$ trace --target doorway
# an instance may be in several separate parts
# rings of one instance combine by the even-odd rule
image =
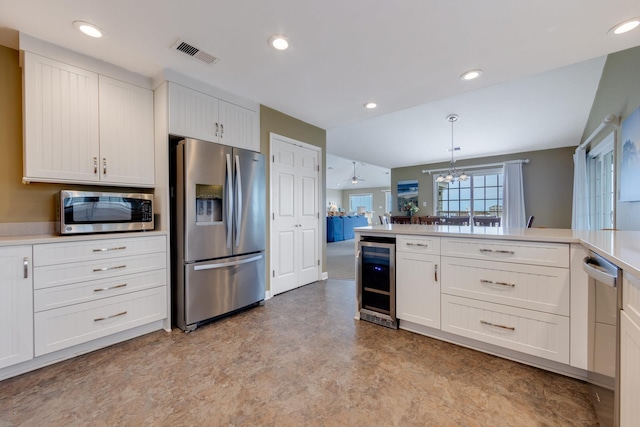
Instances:
[[[271,225],[270,252],[271,294],[275,295],[320,280],[321,230],[320,206],[322,206],[320,186],[321,148],[279,135],[270,132],[270,146],[271,160],[270,177],[271,199]]]

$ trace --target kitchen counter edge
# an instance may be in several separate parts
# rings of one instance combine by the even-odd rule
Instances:
[[[462,226],[402,224],[378,225],[376,226],[358,227],[353,230],[361,235],[379,234],[452,237],[461,238],[481,238],[502,240],[581,244],[588,249],[602,256],[626,271],[640,278],[640,231],[608,230],[580,230],[545,228],[528,228],[482,227]]]
[[[142,232],[139,231],[135,232],[106,233],[86,234],[64,235],[52,235],[48,234],[34,235],[0,236],[0,247],[7,246],[24,245],[41,244],[96,240],[115,239],[137,237],[165,236],[169,233],[165,231],[146,231]]]

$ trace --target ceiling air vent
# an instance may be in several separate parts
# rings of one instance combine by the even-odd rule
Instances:
[[[210,65],[215,63],[220,59],[196,47],[191,44],[180,39],[179,39],[173,44],[172,48],[200,61]]]

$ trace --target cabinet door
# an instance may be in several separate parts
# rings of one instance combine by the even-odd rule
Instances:
[[[33,358],[33,304],[31,246],[0,247],[0,316],[4,323],[0,329],[0,369]]]
[[[24,170],[25,178],[36,181],[71,181],[78,182],[99,180],[97,163],[99,156],[98,101],[98,74],[30,53],[24,52]]]
[[[214,142],[219,142],[218,137],[220,130],[218,118],[218,99],[200,92],[173,83],[169,83],[169,133],[175,135],[194,138]]]
[[[640,395],[640,327],[629,317],[625,311],[621,311],[620,338],[621,336],[620,350],[620,426],[628,426],[637,425],[638,419],[640,419],[640,407],[638,404],[638,395]]]
[[[154,186],[154,142],[153,91],[103,76],[99,77],[100,132],[100,180],[106,183],[113,183],[136,186]]]
[[[219,142],[228,145],[235,147],[242,148],[258,152],[260,151],[258,113],[236,105],[220,100],[219,103],[219,119],[220,127]]]
[[[440,256],[402,252],[396,252],[396,312],[399,319],[435,328],[440,329],[440,277],[439,268]]]

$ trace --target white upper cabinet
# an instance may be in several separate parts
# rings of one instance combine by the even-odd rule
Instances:
[[[94,182],[99,180],[98,167],[99,152],[98,103],[98,74],[30,53],[24,53],[24,74],[24,172],[26,180],[64,181],[62,182],[85,181]]]
[[[169,83],[169,134],[199,139],[260,152],[259,131],[259,120],[257,112],[219,99],[210,95],[173,83]]]
[[[141,186],[154,186],[154,145],[153,122],[153,93],[149,90],[101,75],[99,79],[100,133],[100,179],[105,182],[129,185],[133,184]]]
[[[149,187],[154,185],[153,91],[149,90],[28,52],[24,52],[24,175],[24,181],[79,183]]]

